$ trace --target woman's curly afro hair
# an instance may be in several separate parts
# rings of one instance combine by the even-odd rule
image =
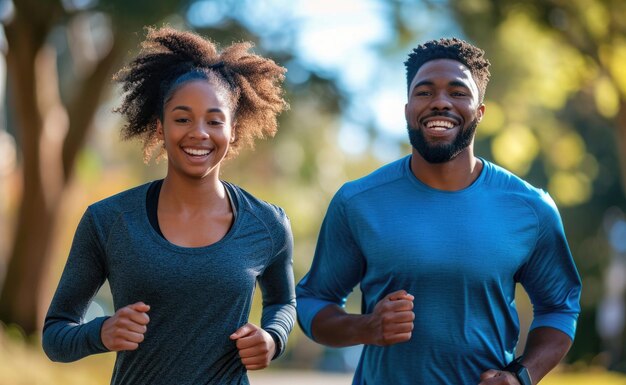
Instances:
[[[163,107],[166,100],[182,83],[181,79],[197,79],[202,78],[224,88],[230,97],[233,121],[237,122],[234,133],[236,140],[231,145],[229,155],[235,155],[241,147],[252,147],[255,139],[273,136],[277,130],[277,116],[289,107],[283,96],[282,83],[286,69],[278,65],[274,61],[249,52],[253,45],[249,42],[235,43],[220,51],[215,43],[192,32],[179,31],[169,27],[164,27],[159,29],[149,28],[146,38],[141,45],[141,50],[138,56],[114,76],[114,80],[121,83],[124,95],[122,104],[113,111],[123,114],[128,123],[121,129],[123,139],[140,138],[144,143],[144,159],[148,162],[159,141],[156,134],[157,121],[163,118]]]

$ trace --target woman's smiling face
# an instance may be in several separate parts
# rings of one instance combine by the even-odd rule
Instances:
[[[212,174],[219,175],[219,165],[228,152],[230,144],[234,139],[232,108],[228,93],[220,87],[215,86],[209,80],[192,80],[179,86],[165,102],[163,110],[163,119],[157,123],[157,135],[164,143],[168,158],[168,173],[172,172],[191,178],[202,178]]]

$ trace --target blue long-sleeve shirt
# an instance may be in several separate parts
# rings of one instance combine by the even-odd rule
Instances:
[[[411,339],[407,342],[385,347],[365,346],[353,384],[478,384],[480,374],[487,369],[503,367],[513,359],[519,333],[519,322],[514,299],[516,282],[522,283],[534,306],[534,319],[530,329],[547,326],[561,330],[573,339],[579,312],[580,280],[567,244],[559,214],[550,196],[486,160],[481,174],[473,184],[463,190],[451,192],[433,189],[419,181],[410,171],[410,155],[341,188],[332,200],[321,229],[311,270],[297,286],[298,319],[305,333],[312,338],[311,325],[316,313],[330,304],[344,305],[348,295],[358,283],[363,296],[363,313],[371,313],[378,301],[391,292],[404,289],[414,296],[414,328]]]
[[[190,248],[177,246],[167,241],[151,226],[146,209],[146,196],[149,184],[126,191],[90,206],[80,221],[64,271],[46,317],[43,335],[43,347],[48,356],[55,361],[69,362],[93,354],[107,351],[100,338],[100,329],[107,316],[83,323],[83,318],[90,302],[105,280],[109,281],[115,309],[140,301],[150,305],[149,320],[144,340],[135,351],[118,351],[111,384],[249,384],[234,341],[228,336],[247,322],[257,280],[264,296],[261,326],[279,339],[278,348],[284,348],[295,320],[295,298],[292,268],[292,253],[293,243],[289,221],[282,209],[257,199],[236,186],[224,183],[238,211],[232,227],[220,241],[205,247]]]

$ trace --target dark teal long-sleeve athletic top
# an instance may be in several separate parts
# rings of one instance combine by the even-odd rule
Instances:
[[[177,384],[248,384],[245,368],[242,364],[235,343],[228,336],[247,322],[257,280],[262,291],[263,305],[261,327],[277,337],[279,350],[284,348],[295,320],[295,300],[292,261],[293,242],[289,221],[282,209],[257,199],[237,186],[225,183],[238,212],[230,231],[218,242],[205,247],[190,248],[177,246],[167,241],[151,226],[146,209],[147,184],[113,196],[90,206],[79,223],[65,268],[45,321],[43,336],[44,350],[52,360],[67,362],[77,360],[88,355],[107,351],[100,338],[100,329],[107,316],[83,323],[83,318],[92,299],[105,280],[109,281],[115,309],[140,301],[150,305],[150,320],[144,340],[135,351],[118,351],[111,384]]]
[[[343,305],[355,285],[359,284],[363,297],[363,313],[371,313],[377,302],[390,293],[403,289],[414,295],[414,329],[410,341],[386,347],[365,345],[354,379],[356,385],[419,384],[459,385],[480,383],[479,375],[486,370],[502,368],[513,359],[520,329],[515,302],[515,285],[521,283],[529,295],[534,308],[534,318],[531,328],[552,327],[565,333],[573,339],[579,312],[580,280],[567,244],[559,214],[550,196],[486,160],[481,175],[467,188],[452,192],[433,189],[419,181],[410,171],[410,156],[388,165],[361,179],[345,184],[333,198],[323,223],[311,269],[297,286],[298,318],[304,331],[311,337],[311,325],[316,313],[330,304]]]

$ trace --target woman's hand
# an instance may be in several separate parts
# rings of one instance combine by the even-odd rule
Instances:
[[[136,303],[126,306],[117,310],[115,314],[106,320],[103,324],[101,330],[101,339],[104,345],[108,350],[113,351],[135,350],[144,339],[144,335],[147,330],[147,325],[150,320],[147,313],[151,307],[141,302]]]
[[[243,364],[247,370],[259,370],[267,367],[274,356],[276,351],[275,343],[271,335],[266,331],[251,323],[247,323],[232,334],[230,339],[235,341]]]

